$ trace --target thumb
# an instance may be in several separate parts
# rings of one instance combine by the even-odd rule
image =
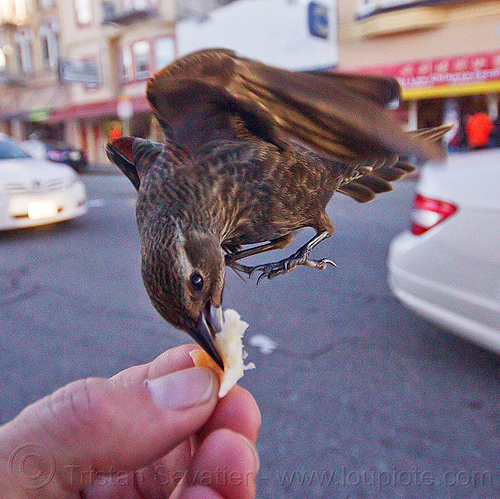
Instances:
[[[37,489],[36,497],[60,497],[62,491],[75,491],[82,487],[85,469],[106,473],[138,469],[165,455],[182,441],[200,429],[212,413],[217,402],[218,381],[212,370],[204,368],[190,368],[142,383],[126,384],[119,380],[91,378],[69,384],[25,409],[12,421],[0,428],[0,447],[2,451],[0,470],[0,485],[4,474],[6,483],[14,484],[20,489]]]

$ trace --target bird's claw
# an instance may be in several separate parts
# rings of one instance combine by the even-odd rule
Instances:
[[[270,280],[280,275],[287,273],[291,269],[287,268],[286,264],[283,266],[277,266],[282,262],[277,262],[268,264],[261,265],[254,267],[249,275],[250,279],[256,272],[262,272],[257,279],[257,285],[259,285],[262,279],[266,278]]]
[[[304,265],[306,265],[310,267],[317,268],[321,270],[325,269],[328,265],[332,265],[333,267],[337,267],[336,263],[329,259],[313,260],[309,260],[309,259],[304,262]]]
[[[236,271],[240,271],[245,273],[249,275],[250,278],[255,267],[251,267],[243,265],[235,261],[230,261],[226,260],[226,265]]]
[[[256,273],[261,272],[257,280],[257,286],[265,278],[269,279],[269,280],[289,272],[299,265],[302,265],[323,270],[329,265],[336,267],[336,265],[333,261],[328,259],[314,260],[308,258],[308,255],[295,253],[291,257],[275,262],[256,266],[252,268],[248,275],[250,278]]]
[[[251,267],[240,264],[236,261],[235,254],[229,254],[225,255],[226,266],[227,265],[237,271],[241,271],[247,274],[251,279],[256,273],[261,272],[257,280],[257,285],[265,278],[272,279],[289,272],[299,265],[320,269],[325,269],[328,265],[337,266],[333,261],[328,259],[314,260],[310,259],[309,256],[316,245],[330,235],[326,231],[318,234],[305,245],[300,248],[293,254],[289,257],[278,261]]]

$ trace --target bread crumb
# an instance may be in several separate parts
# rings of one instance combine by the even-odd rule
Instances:
[[[243,360],[247,357],[247,353],[243,349],[242,338],[249,324],[241,320],[240,316],[236,311],[229,309],[224,312],[224,319],[222,331],[215,336],[214,344],[224,363],[225,368],[223,372],[205,351],[197,349],[190,352],[190,354],[196,367],[208,367],[214,370],[219,376],[220,382],[219,398],[224,397],[244,374],[244,370],[255,369],[254,363],[245,364]]]

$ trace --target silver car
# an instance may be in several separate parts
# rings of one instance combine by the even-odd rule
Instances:
[[[431,321],[500,353],[500,149],[473,152],[450,156],[447,164],[425,166],[419,181],[413,207],[411,232],[402,233],[392,242],[388,259],[389,283],[394,294],[407,306]]]

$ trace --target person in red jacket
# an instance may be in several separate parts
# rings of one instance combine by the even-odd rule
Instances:
[[[488,147],[490,136],[493,129],[493,123],[490,117],[486,113],[478,112],[469,117],[466,123],[466,133],[468,148],[471,149],[482,149]]]

